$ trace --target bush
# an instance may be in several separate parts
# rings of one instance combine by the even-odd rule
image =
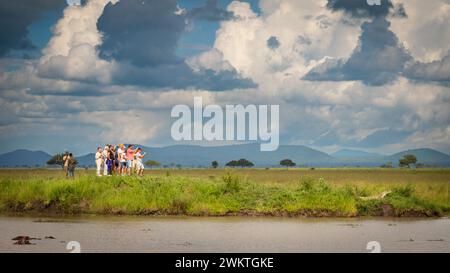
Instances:
[[[302,193],[306,193],[311,192],[314,186],[314,179],[309,177],[303,177],[299,179],[301,180],[300,181],[298,190]]]
[[[347,193],[355,198],[367,197],[370,196],[370,193],[367,187],[359,187],[355,185],[345,185],[344,189]]]
[[[242,188],[241,182],[241,178],[237,175],[229,173],[222,177],[223,182],[225,183],[223,191],[224,194],[231,194],[239,192]]]
[[[376,200],[359,200],[356,204],[357,211],[359,216],[373,216],[380,215],[380,213],[382,202],[379,200],[374,199]]]
[[[311,193],[316,193],[316,194],[320,193],[325,194],[323,193],[328,193],[332,190],[331,189],[330,185],[326,183],[324,179],[322,178],[316,181],[315,179],[308,177],[302,177],[300,180],[300,185],[299,183],[298,191],[299,191],[304,194]]]
[[[414,192],[414,188],[410,185],[405,185],[407,186],[398,186],[393,189],[391,194],[392,196],[396,196],[408,198],[412,196]]]
[[[185,198],[176,198],[172,200],[170,204],[169,212],[175,214],[183,214],[187,213],[190,206],[190,202]]]
[[[59,209],[65,212],[71,213],[79,210],[78,206],[85,196],[79,184],[71,184],[66,183],[59,185],[52,188],[49,193],[48,198],[46,202],[47,205],[53,205]]]

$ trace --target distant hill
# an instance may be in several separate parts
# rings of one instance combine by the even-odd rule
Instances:
[[[76,156],[76,158],[78,162],[78,166],[85,167],[94,167],[95,165],[95,153],[91,153],[86,155],[80,156]]]
[[[336,160],[338,162],[337,165],[342,166],[350,166],[373,167],[377,167],[383,164],[385,156],[380,154],[373,153],[369,153],[364,151],[348,149],[343,149],[331,154]]]
[[[390,156],[385,158],[386,163],[389,161],[394,163],[394,165],[397,165],[399,160],[406,154],[411,154],[415,155],[418,159],[418,163],[430,165],[441,166],[450,166],[450,155],[445,154],[441,152],[431,149],[423,148],[425,149],[419,149],[404,151]]]
[[[441,166],[450,167],[450,155],[445,154],[435,150],[429,149],[419,149],[406,151],[389,156],[385,156],[356,150],[342,150],[331,155],[304,146],[284,145],[280,146],[278,150],[273,152],[261,152],[259,144],[244,144],[242,145],[236,145],[212,147],[185,145],[178,145],[160,148],[142,147],[148,154],[146,160],[150,159],[158,161],[163,165],[176,165],[180,164],[184,167],[209,167],[212,161],[218,161],[220,166],[224,166],[228,161],[244,158],[250,160],[258,167],[269,167],[278,166],[279,162],[284,159],[292,159],[298,166],[325,167],[355,166],[376,167],[388,162],[392,162],[396,166],[400,158],[409,153],[416,155],[420,163],[432,166]],[[44,166],[51,156],[45,152],[22,150],[18,150],[13,152],[0,155],[0,167],[29,167]],[[76,157],[81,168],[87,166],[91,167],[95,166],[94,157],[94,153]]]
[[[0,167],[6,167],[10,168],[19,167],[41,167],[46,165],[46,163],[51,157],[50,155],[44,152],[40,151],[31,151],[21,149],[23,150],[18,150],[0,155]]]
[[[345,159],[354,158],[379,158],[383,157],[383,155],[374,153],[369,153],[364,151],[347,149],[342,149],[330,155],[336,158],[347,158]]]

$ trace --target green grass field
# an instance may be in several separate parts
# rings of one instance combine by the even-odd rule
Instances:
[[[146,177],[94,177],[94,171],[77,171],[75,180],[65,179],[61,170],[0,170],[0,212],[5,213],[92,214],[167,215],[217,216],[228,215],[318,216],[438,216],[450,214],[450,169],[401,170],[397,169],[269,169],[171,170],[146,170]],[[387,191],[392,192],[381,200],[380,195]]]

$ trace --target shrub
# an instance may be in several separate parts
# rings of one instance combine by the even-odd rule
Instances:
[[[412,196],[414,192],[414,188],[410,185],[405,185],[407,186],[398,186],[393,189],[391,195],[394,196],[398,196],[408,198]]]
[[[229,173],[222,177],[223,182],[225,183],[223,191],[224,194],[230,194],[239,192],[242,188],[241,182],[241,178],[237,175]]]
[[[176,198],[171,201],[169,209],[169,212],[175,214],[183,214],[187,213],[190,206],[190,202],[185,198]]]
[[[323,178],[321,178],[317,181],[313,178],[307,177],[303,177],[300,179],[300,183],[298,189],[299,192],[304,194],[311,193],[328,193],[332,190],[329,184],[327,184]]]

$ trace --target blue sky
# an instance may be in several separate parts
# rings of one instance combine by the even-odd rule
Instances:
[[[44,48],[52,36],[51,28],[59,19],[62,15],[63,10],[59,9],[52,10],[46,11],[41,14],[39,19],[31,23],[28,27],[28,36],[33,43],[40,49]]]
[[[250,0],[246,1],[218,0],[132,0],[126,1],[88,0],[79,6],[68,6],[64,0],[50,0],[34,1],[2,1],[0,5],[0,129],[1,153],[20,148],[45,151],[53,153],[68,149],[80,154],[90,152],[102,143],[133,142],[151,146],[164,146],[178,144],[170,138],[170,109],[177,104],[192,104],[194,96],[202,96],[206,103],[222,105],[230,104],[280,104],[280,143],[305,145],[327,152],[348,148],[381,153],[392,153],[407,149],[427,147],[450,153],[450,29],[450,3],[445,0],[383,0],[380,7],[368,6],[366,0]],[[231,143],[189,142],[183,144],[216,145]]]

